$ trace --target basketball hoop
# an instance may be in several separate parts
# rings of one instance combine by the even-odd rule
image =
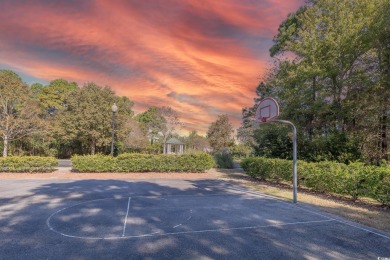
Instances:
[[[255,117],[252,124],[254,125],[258,124],[262,124],[273,121],[276,122],[287,124],[291,126],[293,131],[293,202],[296,203],[297,201],[297,133],[296,128],[292,122],[284,120],[278,120],[279,112],[279,106],[276,100],[272,98],[266,98],[261,100],[256,110]]]
[[[257,108],[255,116],[255,120],[259,123],[263,123],[271,121],[275,119],[279,116],[279,106],[276,100],[272,98],[266,98],[262,100],[261,100]]]

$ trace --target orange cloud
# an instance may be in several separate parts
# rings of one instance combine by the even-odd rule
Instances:
[[[272,44],[272,37],[277,31],[278,26],[286,17],[288,13],[293,12],[303,4],[303,0],[282,1],[278,0],[264,0],[252,1],[236,0],[214,1],[181,0],[129,1],[56,1],[38,0],[28,4],[22,2],[9,0],[0,2],[0,20],[0,65],[46,81],[62,78],[82,84],[88,81],[93,81],[101,85],[109,85],[119,95],[125,95],[135,102],[135,112],[140,112],[151,106],[170,106],[180,112],[181,118],[186,124],[186,130],[197,130],[202,133],[206,132],[209,124],[221,114],[228,114],[235,126],[239,126],[242,107],[251,106],[255,88],[267,66],[268,50]]]

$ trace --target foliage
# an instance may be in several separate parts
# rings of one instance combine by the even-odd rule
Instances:
[[[190,151],[204,151],[209,148],[209,144],[207,138],[198,134],[196,130],[190,132],[187,138],[185,138],[186,149]]]
[[[160,134],[161,134],[166,131],[166,120],[159,109],[159,108],[155,107],[151,107],[146,111],[142,113],[141,113],[136,116],[136,119],[139,123],[144,133],[148,138],[149,139],[151,144],[153,144],[155,140],[159,140],[160,138]]]
[[[71,157],[73,168],[81,172],[203,172],[213,167],[214,163],[212,156],[206,153],[196,153],[177,155],[157,155],[132,153],[134,154],[122,154],[117,157],[106,156],[101,154],[80,156],[76,155]]]
[[[233,158],[229,151],[227,150],[223,151],[220,151],[213,153],[213,155],[215,162],[217,168],[230,169],[234,168],[233,159]]]
[[[53,157],[57,157],[59,151],[52,145],[52,141],[53,141],[50,137],[50,133],[46,131],[41,131],[16,141],[12,142],[9,148],[9,153],[15,156],[34,156]]]
[[[242,126],[237,129],[237,139],[240,144],[244,144],[245,145],[250,146],[255,142],[253,138],[253,134],[254,128],[251,126]],[[245,118],[248,116],[243,115],[243,118]]]
[[[233,128],[229,121],[229,119],[227,115],[220,115],[217,120],[212,123],[209,127],[207,134],[207,138],[211,147],[216,151],[218,151],[224,148],[226,148],[234,144],[234,140],[232,138]]]
[[[298,161],[298,173],[299,185],[307,187],[320,192],[334,193],[348,195],[355,199],[362,197],[370,197],[384,204],[390,205],[390,168],[388,165],[380,166],[367,166],[362,163],[352,163],[349,165],[327,161],[315,163],[310,163],[302,161]],[[292,181],[292,164],[291,160],[273,159],[259,157],[253,158],[242,159],[241,166],[250,176],[278,182],[282,180],[287,181]]]
[[[144,150],[145,153],[152,154],[161,154],[163,151],[163,144],[161,143],[155,142],[152,144],[148,144]]]
[[[237,144],[239,145],[234,145],[229,148],[231,154],[234,159],[240,159],[250,157],[248,156],[252,155],[253,151],[252,147],[248,145],[242,144]]]
[[[332,0],[312,0],[306,5],[287,17],[279,27],[278,33],[274,39],[274,45],[270,51],[274,64],[257,88],[254,107],[243,109],[243,125],[239,131],[240,139],[249,140],[259,152],[269,148],[270,153],[257,153],[262,155],[282,158],[287,156],[280,153],[281,143],[276,147],[261,146],[266,138],[255,134],[255,140],[250,140],[250,133],[255,131],[248,122],[256,109],[258,100],[268,96],[276,97],[280,105],[281,118],[292,121],[297,126],[299,135],[298,141],[299,157],[309,161],[336,160],[340,162],[348,162],[356,160],[377,164],[383,159],[389,159],[389,138],[388,131],[389,119],[388,115],[390,99],[390,28],[390,2],[379,0],[341,0],[336,3]]]
[[[96,148],[102,151],[109,146],[112,140],[112,131],[113,113],[110,108],[115,102],[118,107],[118,111],[115,116],[115,122],[116,134],[118,137],[127,135],[130,130],[125,128],[124,126],[128,119],[133,113],[131,109],[133,104],[128,98],[115,96],[113,91],[107,87],[103,88],[93,83],[88,83],[82,88],[77,88],[68,94],[67,101],[67,105],[65,109],[59,112],[53,124],[53,131],[57,139],[62,143],[70,145],[79,143],[83,145],[82,152],[84,153],[89,150],[91,154],[95,154]]]
[[[0,158],[0,172],[50,172],[54,170],[58,163],[56,159],[52,157],[25,156],[19,157],[10,156],[5,158]]]
[[[133,103],[126,97],[119,97],[108,87],[101,87],[91,82],[86,84],[81,88],[75,83],[69,82],[63,79],[52,80],[47,86],[37,83],[31,85],[30,89],[23,83],[18,75],[11,71],[2,71],[3,81],[8,84],[7,89],[1,84],[0,96],[8,100],[14,98],[6,112],[11,115],[3,114],[5,105],[0,107],[0,130],[4,141],[0,145],[5,150],[15,155],[43,155],[57,156],[61,158],[68,158],[73,154],[82,154],[99,152],[109,154],[112,137],[113,122],[115,122],[115,137],[114,151],[122,152],[126,151],[143,152],[154,154],[162,153],[162,142],[169,137],[175,135],[174,131],[182,125],[177,112],[169,107],[152,107],[134,118],[132,109]],[[111,107],[115,102],[119,108],[114,118]],[[5,120],[10,116],[14,117],[13,120]],[[7,145],[12,141],[12,146]],[[6,128],[7,134],[3,134]],[[10,127],[13,122],[15,126]]]
[[[77,88],[77,84],[74,82],[71,83],[63,79],[57,79],[50,82],[48,86],[44,86],[36,84],[32,85],[31,88],[34,94],[39,101],[40,106],[45,115],[49,116],[53,116],[60,110],[65,108],[67,104],[67,97],[69,93]]]
[[[254,149],[254,155],[259,156],[273,158],[278,158],[285,159],[292,158],[292,139],[289,133],[289,128],[278,124],[264,124],[254,131],[254,135],[253,136],[257,144],[253,147]]]
[[[178,112],[173,109],[169,107],[164,106],[159,108],[159,111],[165,120],[165,126],[162,130],[163,139],[163,143],[165,143],[172,135],[177,129],[183,126],[182,122],[180,120]]]
[[[30,99],[30,90],[26,84],[24,84],[19,76],[13,72],[8,70],[0,70],[0,135],[3,140],[3,157],[8,156],[8,146],[9,142],[29,136],[39,131],[43,128],[43,124],[38,117],[39,112],[38,105],[35,101]]]
[[[150,144],[146,136],[138,122],[132,118],[129,118],[125,123],[125,129],[128,129],[128,133],[123,135],[120,139],[123,149],[130,151],[137,152],[145,151]]]

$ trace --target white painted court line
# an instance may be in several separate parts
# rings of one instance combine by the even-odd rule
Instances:
[[[357,229],[380,236],[384,238],[390,239],[390,236],[387,236],[383,234],[361,227],[354,225],[345,221],[343,221],[338,219],[332,218],[334,221],[337,222],[344,224]],[[295,207],[299,208],[300,209],[311,213],[316,214],[320,216],[326,217],[327,216],[323,215],[319,213],[303,208],[296,205]],[[332,219],[328,217],[326,218]]]
[[[162,235],[170,235],[189,234],[196,233],[215,232],[225,231],[236,230],[257,229],[271,227],[285,226],[292,225],[308,224],[315,223],[329,222],[334,220],[319,220],[317,221],[313,221],[297,222],[278,224],[267,225],[255,226],[242,227],[230,228],[215,229],[203,230],[187,231],[177,232],[173,232],[161,234]]]
[[[387,239],[390,239],[390,236],[389,236],[376,232],[373,230],[368,229],[354,225],[345,221],[339,220],[340,219],[330,218],[330,217],[320,213],[295,205],[290,202],[285,201],[279,198],[269,195],[265,194],[255,191],[246,190],[239,186],[233,184],[229,184],[236,187],[236,189],[241,191],[245,193],[254,194],[258,194],[259,196],[266,197],[285,203],[292,206],[311,213],[328,219],[328,220],[332,220],[349,226],[366,232],[374,234]]]
[[[294,225],[302,225],[316,223],[321,223],[335,221],[333,220],[321,220],[317,221],[295,222],[290,223],[274,224],[270,225],[252,226],[243,227],[229,228],[202,230],[187,231],[175,232],[161,233],[158,231],[153,233],[141,235],[132,236],[110,237],[87,237],[70,235],[54,230],[53,231],[61,235],[66,237],[83,239],[96,240],[113,240],[120,239],[139,238],[159,236],[175,235],[200,233],[215,232],[227,231],[236,230],[241,230],[258,229],[263,228],[274,227]]]
[[[203,197],[220,196],[226,197],[229,196],[236,196],[239,194],[232,194],[220,193],[216,193],[214,194],[207,194],[189,195],[144,195],[132,196],[132,198],[152,198],[161,199],[173,197]],[[259,196],[259,194],[256,195]],[[266,196],[265,194],[264,196]]]
[[[125,235],[126,228],[128,215],[131,201],[131,197],[128,198],[127,210],[125,219],[123,228],[122,237],[126,236]]]
[[[58,210],[50,215],[46,221],[46,223],[50,230],[51,230],[58,233],[55,229],[51,226],[50,221],[52,217],[60,212],[61,212],[72,207],[73,207],[84,204],[95,201],[107,200],[111,198],[104,198],[102,199],[98,199],[85,201],[80,203],[77,203],[71,206],[63,208],[59,210]]]
[[[300,209],[322,217],[326,218],[326,220],[290,223],[272,225],[235,228],[209,230],[189,231],[178,232],[168,233],[163,233],[155,232],[150,234],[146,234],[137,236],[125,236],[125,232],[127,219],[130,206],[130,201],[132,197],[129,197],[127,211],[123,230],[122,237],[101,237],[97,238],[89,237],[75,236],[62,233],[56,230],[51,226],[50,221],[52,217],[62,211],[75,206],[95,201],[113,199],[115,198],[108,198],[92,200],[87,201],[75,204],[69,207],[64,208],[57,211],[50,215],[46,222],[49,229],[63,236],[68,237],[86,239],[110,239],[131,238],[150,237],[148,236],[163,235],[188,234],[193,233],[213,232],[222,231],[233,230],[248,229],[252,229],[276,226],[292,225],[301,224],[321,222],[330,222],[332,221],[347,225],[360,230],[377,235],[386,239],[390,239],[390,237],[386,235],[376,232],[372,230],[357,226],[352,224],[345,221],[339,220],[308,209],[303,208],[299,206],[270,195],[265,194],[255,191],[247,190],[237,185],[232,184],[227,181],[223,181],[228,183],[230,187],[224,187],[228,190],[231,189],[235,191],[239,191],[245,194],[250,194],[255,195],[258,197],[269,198],[277,201],[282,202],[292,207],[295,207]],[[205,194],[203,195],[178,195],[144,196],[133,196],[133,198],[150,198],[173,197],[196,197],[219,196],[236,196],[239,194]],[[191,219],[191,215],[190,217],[187,220]]]

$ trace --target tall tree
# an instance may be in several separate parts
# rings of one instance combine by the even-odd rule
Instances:
[[[123,143],[124,147],[133,151],[144,151],[148,145],[149,143],[147,137],[142,129],[140,125],[135,119],[131,118],[130,118],[126,121],[124,129],[127,132],[121,131],[120,139]]]
[[[178,112],[170,107],[164,106],[159,108],[159,110],[160,114],[164,117],[165,121],[165,127],[164,127],[162,132],[163,138],[163,142],[164,144],[167,140],[167,139],[171,137],[172,133],[181,128],[183,124],[180,120]]]
[[[52,116],[56,114],[59,110],[65,108],[67,101],[67,97],[69,93],[77,88],[77,84],[74,82],[69,82],[63,79],[57,79],[50,82],[49,85],[43,87],[39,85],[35,84],[31,86],[40,102],[40,105],[42,109],[48,116]]]
[[[388,128],[386,97],[389,92],[385,87],[383,76],[387,74],[380,71],[382,56],[387,34],[381,34],[389,24],[388,20],[389,0],[341,0],[335,4],[334,0],[309,0],[307,5],[288,17],[280,26],[278,34],[274,39],[275,44],[269,52],[275,61],[274,67],[265,77],[266,86],[271,86],[271,94],[281,102],[281,117],[294,121],[299,128],[302,151],[306,149],[306,156],[311,157],[321,146],[323,154],[318,157],[345,161],[358,159],[362,152],[368,158],[378,158],[387,152]],[[380,117],[378,111],[382,111]]]
[[[21,79],[17,74],[9,70],[0,70],[0,134],[3,141],[3,157],[7,157],[8,153],[8,148],[9,142],[20,139],[33,134],[42,129],[42,123],[38,117],[39,111],[38,105],[34,100],[30,99],[30,89]]]
[[[388,126],[390,122],[389,115],[390,89],[390,1],[380,1],[378,5],[377,14],[375,18],[374,28],[373,28],[376,41],[374,41],[374,45],[378,59],[380,80],[378,89],[381,95],[379,111],[380,111],[379,120],[380,128],[378,147],[380,151],[380,159],[389,159],[388,130],[389,132]]]
[[[209,143],[207,138],[198,134],[197,131],[191,131],[188,136],[185,140],[187,150],[199,151],[203,151],[210,148]]]
[[[229,119],[227,115],[220,115],[216,121],[211,124],[208,130],[207,134],[207,138],[209,142],[211,147],[216,151],[223,149],[221,148],[226,148],[234,144],[234,141],[232,137],[233,132],[233,128],[229,121]]]
[[[66,108],[59,112],[58,116],[56,117],[54,131],[56,136],[61,142],[70,143],[76,140],[89,150],[93,155],[98,147],[102,151],[109,146],[111,142],[112,126],[112,114],[111,107],[115,102],[118,107],[116,128],[118,133],[125,130],[122,129],[125,125],[127,117],[131,117],[133,113],[131,109],[133,104],[128,98],[115,96],[114,92],[108,87],[103,88],[93,83],[86,83],[83,88],[77,88],[69,93]]]
[[[155,107],[151,107],[146,111],[142,113],[141,113],[136,116],[136,119],[139,123],[145,134],[149,139],[152,145],[155,141],[160,139],[160,138],[166,130],[166,120],[159,109],[159,108]]]

